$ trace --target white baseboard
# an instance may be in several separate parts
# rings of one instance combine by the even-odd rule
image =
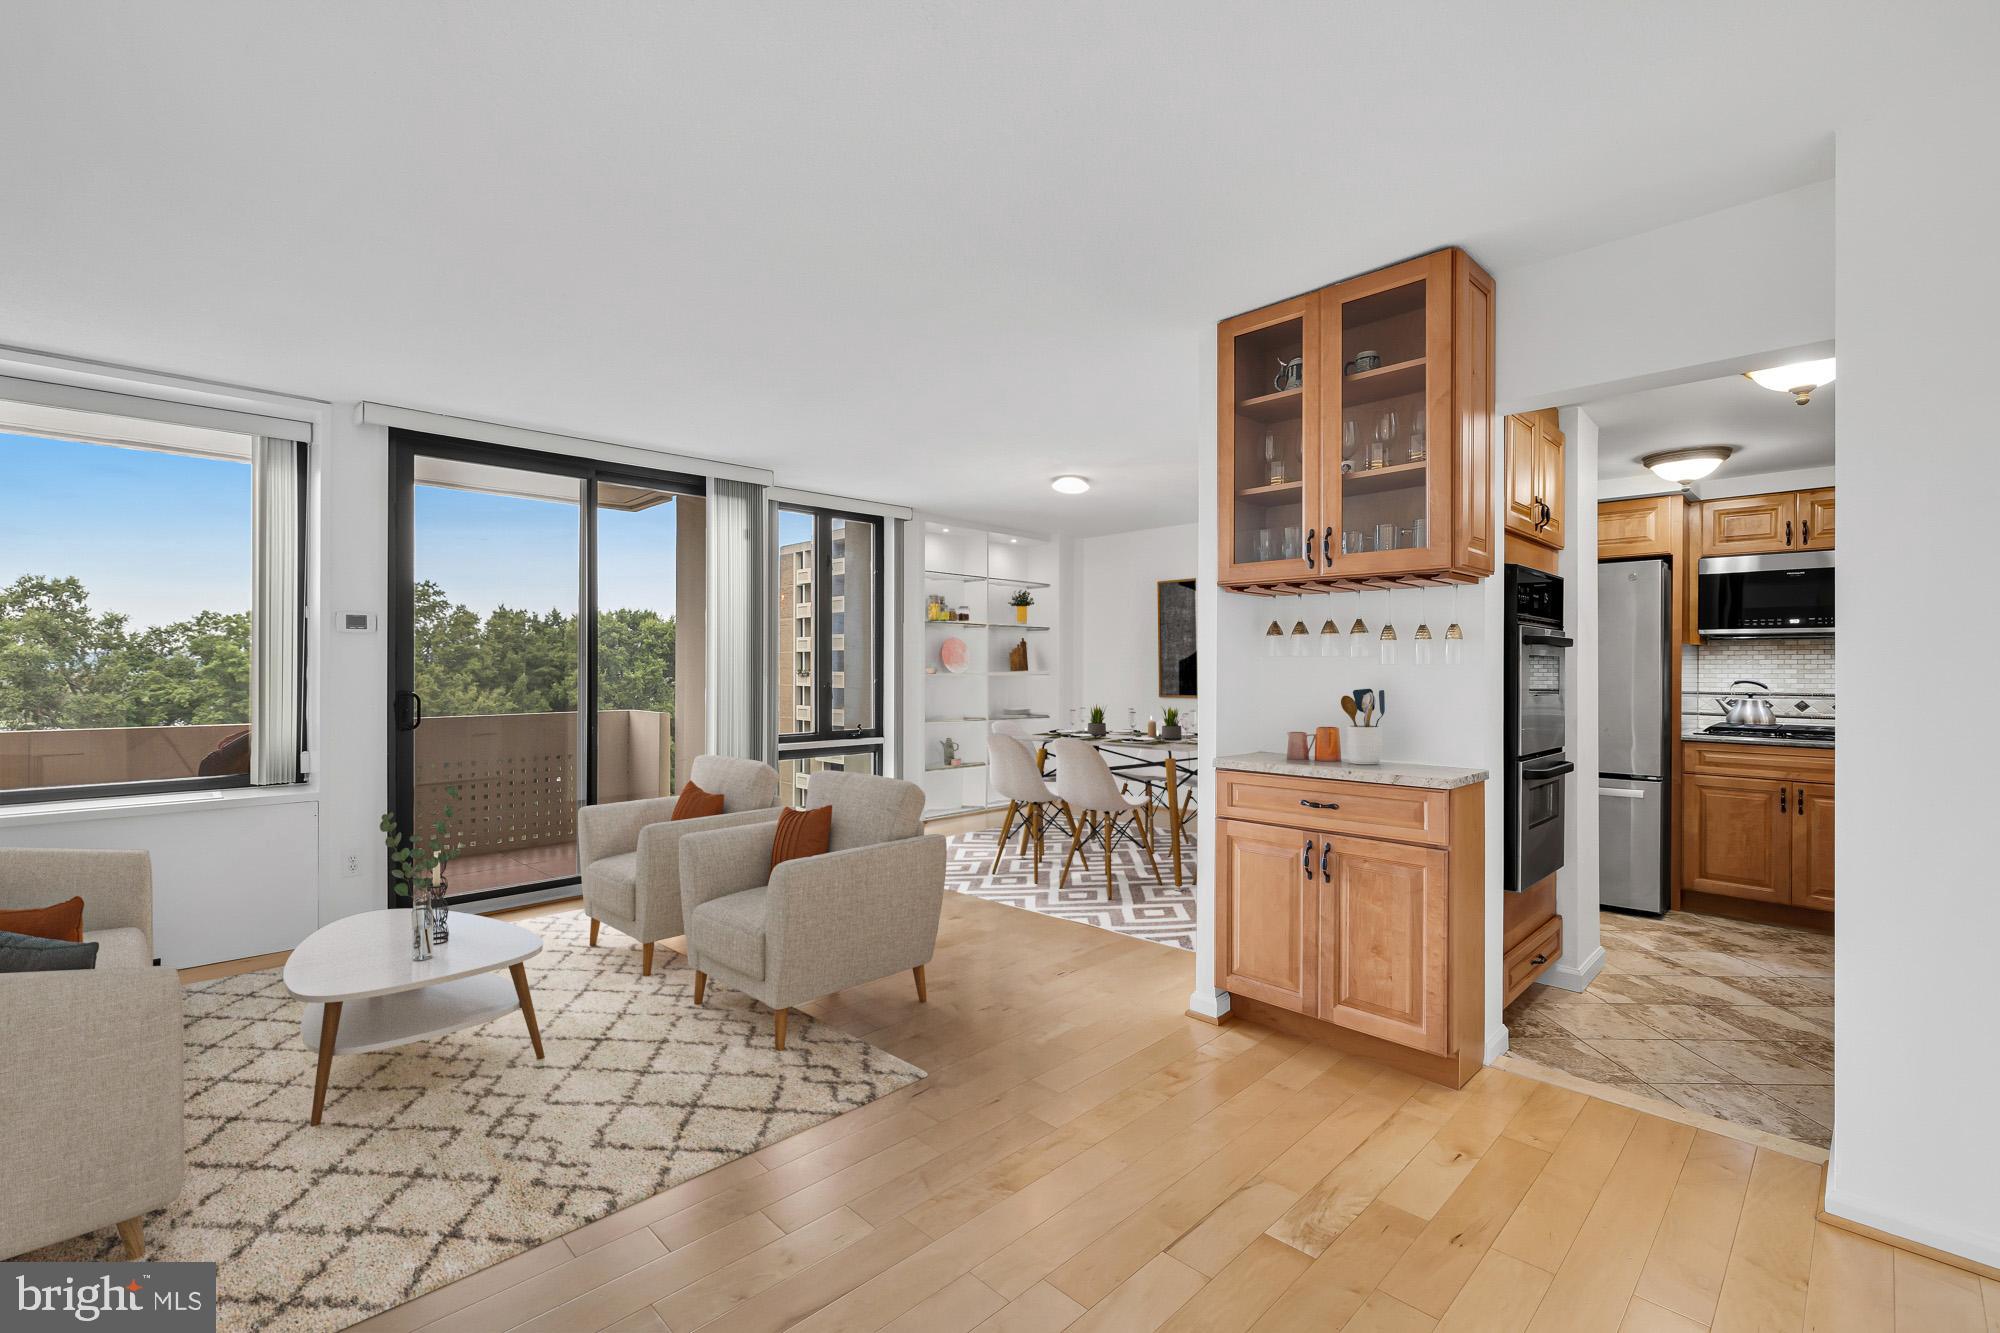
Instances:
[[[1859,1199],[1837,1188],[1830,1172],[1824,1189],[1823,1208],[1827,1213],[1880,1232],[1970,1260],[1989,1268],[2000,1268],[2000,1237],[1989,1235],[1959,1235],[1945,1233],[1922,1221]]]
[[[1578,968],[1560,960],[1537,979],[1537,984],[1545,984],[1572,991],[1582,992],[1595,980],[1602,970],[1605,960],[1604,950],[1599,946]]]
[[[1227,991],[1198,986],[1190,995],[1188,1003],[1189,1012],[1205,1018],[1218,1021],[1230,1013],[1231,997]]]
[[[1502,1023],[1488,1033],[1485,1045],[1484,1062],[1487,1066],[1495,1063],[1509,1050],[1510,1038],[1509,1030]]]

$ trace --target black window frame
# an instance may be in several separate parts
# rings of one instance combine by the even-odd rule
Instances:
[[[780,502],[779,511],[813,516],[813,585],[816,603],[821,589],[831,589],[832,523],[836,520],[870,525],[875,533],[872,585],[874,601],[873,701],[873,726],[833,728],[827,724],[832,714],[832,614],[820,614],[816,605],[812,619],[813,669],[812,731],[779,734],[777,738],[780,759],[795,758],[820,750],[834,752],[833,743],[874,740],[878,745],[837,752],[881,751],[884,730],[884,655],[886,640],[886,523],[880,516],[827,507]],[[780,567],[775,552],[783,544],[773,523],[772,567]]]

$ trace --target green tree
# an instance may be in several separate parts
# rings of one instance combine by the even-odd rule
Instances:
[[[125,617],[113,613],[93,614],[81,579],[23,575],[0,591],[0,725],[10,729],[115,726],[123,723],[123,700],[104,678],[104,664],[126,645]]]
[[[598,676],[600,708],[672,712],[674,705],[674,680],[676,665],[676,621],[648,609],[622,609],[600,613],[598,625]]]

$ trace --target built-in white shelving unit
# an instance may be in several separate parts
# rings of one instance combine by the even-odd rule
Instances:
[[[922,620],[923,768],[927,818],[989,809],[1000,803],[991,790],[987,738],[995,720],[1019,720],[1038,730],[1047,728],[1057,712],[1058,548],[1054,541],[927,520],[923,524]],[[956,638],[967,646],[965,670],[954,672],[945,669],[941,654],[947,641]],[[1023,588],[1034,598],[1025,623],[1018,621],[1010,599]],[[941,599],[955,619],[935,621],[927,618],[933,598]],[[1027,670],[1011,670],[1010,653],[1026,644]],[[946,741],[954,742],[956,763],[946,763]]]

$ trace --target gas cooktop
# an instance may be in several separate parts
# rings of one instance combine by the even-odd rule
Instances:
[[[1717,723],[1704,727],[1704,734],[1720,736],[1794,740],[1833,741],[1835,728],[1831,725],[1786,724],[1755,725]]]

